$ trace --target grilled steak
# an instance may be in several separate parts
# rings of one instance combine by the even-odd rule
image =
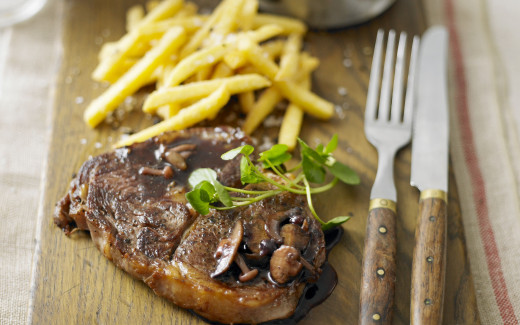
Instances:
[[[85,162],[71,183],[69,191],[56,207],[55,223],[69,235],[76,230],[88,231],[99,250],[116,265],[149,285],[155,292],[182,307],[190,309],[210,320],[225,323],[257,323],[289,317],[295,310],[306,283],[315,280],[325,259],[324,237],[319,225],[309,212],[304,198],[290,193],[283,193],[248,206],[224,211],[212,211],[206,217],[199,214],[186,202],[187,180],[193,169],[208,167],[216,170],[220,183],[231,186],[240,186],[239,159],[225,161],[220,159],[220,154],[251,141],[240,130],[231,128],[196,128],[188,130],[164,134],[147,141],[97,156]],[[270,189],[268,184],[247,185],[255,189]]]

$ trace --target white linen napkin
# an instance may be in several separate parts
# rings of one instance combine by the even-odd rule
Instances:
[[[52,108],[51,93],[59,62],[61,34],[61,1],[50,0],[43,10],[30,20],[11,27],[0,29],[0,230],[0,324],[22,324],[27,322],[29,304],[32,267],[38,221],[37,215],[40,195],[40,182],[48,144]]]

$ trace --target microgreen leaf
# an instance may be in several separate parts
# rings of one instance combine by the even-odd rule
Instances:
[[[303,155],[302,158],[302,167],[305,177],[309,182],[316,183],[323,183],[325,179],[326,170],[318,163],[312,160],[309,156]]]
[[[267,163],[267,159],[274,166],[278,166],[286,162],[292,158],[291,154],[287,152],[288,150],[288,146],[284,144],[276,144],[268,150],[260,153],[259,161],[263,161],[263,168],[268,168],[271,166]]]
[[[210,182],[206,181],[202,181],[191,191],[185,194],[187,199],[195,210],[203,215],[207,215],[209,212],[210,203],[213,203],[218,201],[217,193],[214,187]]]
[[[300,146],[302,159],[306,156],[314,160],[320,164],[324,164],[326,161],[327,155],[323,155],[319,153],[313,149],[308,146],[305,142],[300,139],[298,139]]]
[[[263,179],[257,175],[255,171],[251,166],[248,160],[244,157],[243,156],[240,163],[241,179],[242,184],[251,184],[258,183],[263,181]]]
[[[324,151],[322,151],[326,154],[329,154],[333,152],[337,147],[338,143],[338,137],[335,133],[329,142],[326,146]]]
[[[222,160],[229,160],[233,159],[240,154],[242,154],[246,156],[248,156],[253,153],[254,149],[254,147],[250,145],[245,145],[238,147],[227,152],[221,155]]]
[[[360,179],[356,172],[349,167],[340,162],[334,160],[334,161],[330,166],[327,164],[328,169],[332,174],[338,178],[343,182],[347,184],[355,185],[360,183]]]
[[[201,182],[206,181],[213,185],[218,195],[219,201],[223,203],[226,207],[232,206],[232,202],[231,198],[229,194],[222,184],[217,180],[217,173],[213,170],[209,168],[201,168],[194,171],[189,177],[188,181],[191,187],[194,188]]]
[[[322,230],[325,231],[331,229],[344,223],[350,219],[350,217],[346,216],[339,216],[321,225]]]

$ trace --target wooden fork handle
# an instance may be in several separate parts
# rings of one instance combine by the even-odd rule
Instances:
[[[383,199],[372,199],[370,203],[362,268],[362,283],[360,293],[360,308],[359,325],[374,324],[391,324],[394,298],[396,271],[396,232],[395,228],[396,218],[396,205],[394,201]]]
[[[447,197],[446,192],[433,190],[422,192],[419,204],[419,215],[415,237],[415,244],[412,267],[411,312],[411,324],[419,325],[428,324],[442,324],[442,319],[445,277],[447,229]]]

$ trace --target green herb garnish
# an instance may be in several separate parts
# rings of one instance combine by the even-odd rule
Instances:
[[[193,171],[188,180],[192,190],[185,195],[187,199],[195,210],[204,215],[208,214],[210,209],[224,210],[251,204],[286,191],[306,196],[311,213],[320,223],[323,230],[330,229],[349,220],[348,216],[339,216],[327,222],[322,221],[317,214],[312,203],[311,194],[320,193],[330,189],[339,181],[352,185],[359,184],[360,180],[358,176],[352,169],[338,161],[331,154],[336,148],[339,141],[335,134],[326,146],[319,145],[314,149],[310,148],[305,142],[299,139],[301,162],[289,171],[296,177],[292,178],[287,177],[284,164],[292,158],[287,146],[282,144],[277,144],[268,150],[260,153],[258,161],[262,163],[263,169],[270,170],[280,177],[283,181],[279,182],[269,177],[253,163],[250,157],[254,150],[254,146],[246,145],[231,150],[221,155],[221,159],[230,160],[242,154],[240,165],[242,185],[266,182],[274,185],[275,189],[263,191],[242,189],[224,186],[217,179],[217,173],[209,168],[203,168]],[[334,176],[332,180],[325,184],[327,171]],[[234,196],[233,193],[241,193],[247,196]],[[320,185],[311,187],[310,183]]]

